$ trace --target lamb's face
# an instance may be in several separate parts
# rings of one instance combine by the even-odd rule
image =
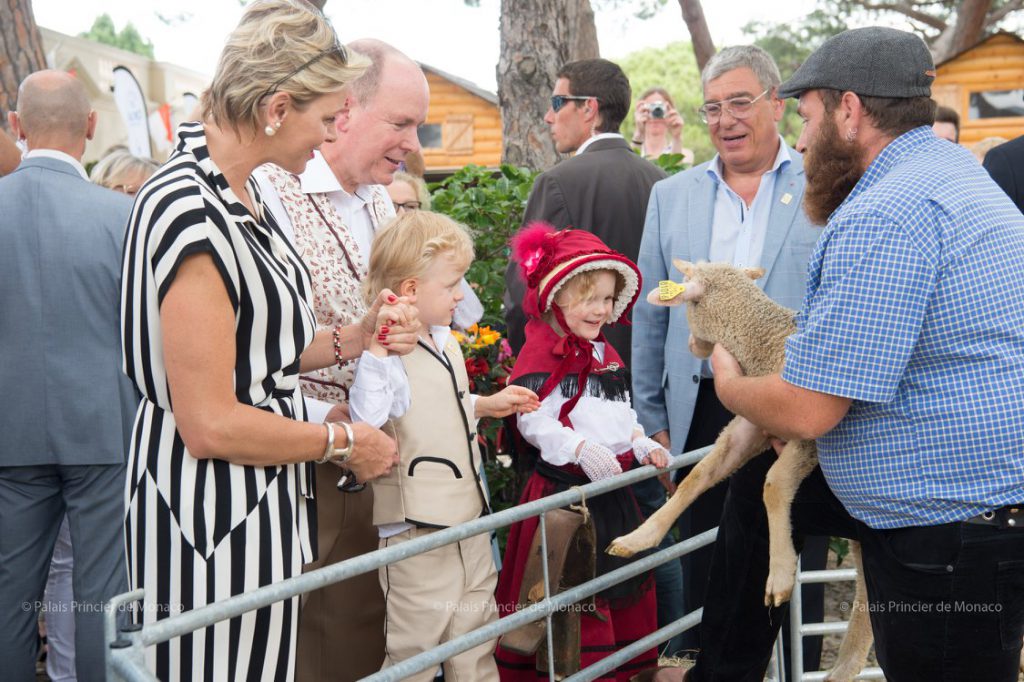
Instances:
[[[684,276],[683,290],[671,299],[664,300],[661,295],[661,287],[648,295],[647,301],[655,305],[674,307],[685,303],[688,320],[691,332],[698,341],[716,342],[707,332],[702,322],[706,315],[713,314],[717,301],[721,298],[722,294],[741,287],[750,286],[750,282],[763,276],[764,272],[763,268],[752,268],[740,269],[728,264],[700,262],[695,264],[674,258],[673,264]]]

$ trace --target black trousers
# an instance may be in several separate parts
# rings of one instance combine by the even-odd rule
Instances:
[[[964,523],[876,531],[851,518],[829,489],[819,468],[804,481],[795,498],[792,515],[795,542],[807,534],[840,536],[860,540],[877,656],[888,682],[947,681],[1015,682],[1024,628],[1024,528],[1002,528]],[[689,677],[691,681],[761,682],[786,605],[775,609],[762,606],[768,563],[767,523],[761,499],[764,476],[774,457],[762,455],[732,477],[713,556],[702,627],[703,648]]]
[[[712,444],[725,426],[735,416],[720,403],[714,391],[713,379],[702,379],[700,383],[690,430],[682,452],[687,452]],[[725,481],[700,496],[680,517],[677,523],[681,539],[691,537],[719,525],[730,481]],[[700,549],[682,558],[685,612],[692,611],[705,605],[705,595],[712,572],[712,558],[714,544]],[[802,555],[802,565],[805,570],[820,570],[826,567],[829,540],[828,536],[812,536],[805,539]],[[805,622],[819,622],[823,620],[824,606],[824,585],[819,583],[803,586],[802,616]],[[820,636],[803,638],[803,660],[808,671],[819,667],[822,640]],[[682,650],[699,650],[705,647],[706,629],[703,624],[682,634]],[[788,610],[783,621],[784,644],[789,651]],[[770,454],[758,458],[766,471],[775,458]],[[680,480],[693,468],[681,469]],[[764,513],[759,489],[756,495]]]

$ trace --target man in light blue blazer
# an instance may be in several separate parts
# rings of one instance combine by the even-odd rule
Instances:
[[[647,291],[664,279],[682,279],[671,263],[674,258],[690,261],[726,261],[741,267],[763,267],[766,274],[758,281],[766,293],[782,305],[797,310],[804,294],[807,262],[821,230],[810,224],[801,208],[805,182],[801,157],[779,135],[777,126],[785,107],[775,94],[781,78],[772,58],[757,46],[728,47],[711,58],[702,75],[705,103],[700,112],[718,152],[714,159],[655,184],[650,198],[638,261]],[[669,308],[650,305],[641,298],[634,310],[632,343],[634,404],[645,431],[676,454],[709,445],[732,416],[716,400],[709,364],[696,358],[687,348],[689,332],[684,307]],[[680,520],[684,538],[718,525],[727,486],[721,485],[705,494]],[[683,563],[687,611],[701,606],[708,579],[710,551],[703,551]],[[691,635],[686,644],[697,647]]]
[[[124,195],[90,184],[79,161],[97,123],[81,83],[65,72],[43,71],[28,76],[19,89],[17,112],[8,115],[13,133],[27,144],[27,156],[11,174],[0,179],[0,358],[0,384],[8,394],[0,417],[0,677],[7,682],[35,681],[37,615],[59,526],[66,513],[72,538],[74,603],[60,606],[75,611],[77,678],[80,682],[105,679],[103,638],[104,604],[127,587],[122,532],[126,442],[138,400],[121,369],[119,310],[122,241],[132,202]]]

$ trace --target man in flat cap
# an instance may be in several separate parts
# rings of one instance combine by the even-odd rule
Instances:
[[[807,180],[804,206],[810,218],[826,226],[809,263],[807,290],[781,374],[747,378],[729,352],[717,346],[712,357],[716,390],[724,406],[781,438],[817,439],[820,466],[798,490],[792,514],[796,545],[806,533],[835,535],[860,540],[877,656],[887,680],[1016,680],[1024,623],[1024,339],[1024,298],[1019,291],[1024,264],[1024,218],[966,150],[940,141],[931,130],[935,105],[929,98],[934,69],[926,46],[913,34],[875,27],[847,31],[830,39],[779,88],[780,97],[796,97],[805,126],[796,148],[803,153]],[[733,477],[717,541],[729,549],[712,568],[731,577],[731,588],[706,595],[704,619],[720,629],[709,635],[688,680],[762,680],[782,613],[763,607],[768,548],[764,532],[744,525],[752,503],[760,499],[763,481],[740,472]]]

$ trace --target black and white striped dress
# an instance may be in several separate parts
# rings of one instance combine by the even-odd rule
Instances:
[[[164,364],[159,306],[184,258],[199,252],[211,255],[228,291],[236,320],[234,384],[238,401],[296,419],[304,419],[304,404],[298,387],[299,355],[314,337],[315,321],[310,304],[310,278],[300,259],[261,204],[255,182],[247,183],[261,219],[253,219],[209,156],[201,124],[182,124],[175,154],[146,184],[135,203],[125,244],[121,305],[125,370],[144,395],[135,421],[126,488],[125,536],[131,587],[146,589],[138,620],[148,623],[299,574],[303,564],[314,559],[315,518],[313,469],[309,464],[261,467],[236,465],[222,460],[198,460],[189,454],[175,426]],[[149,665],[161,680],[292,680],[299,600],[293,599],[149,649]]]

